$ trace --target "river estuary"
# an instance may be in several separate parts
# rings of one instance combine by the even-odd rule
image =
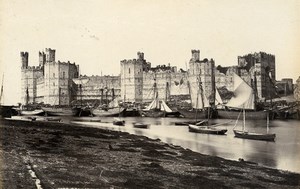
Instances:
[[[260,141],[235,138],[232,129],[235,123],[235,120],[220,127],[229,129],[226,135],[211,135],[188,132],[188,126],[176,126],[173,122],[184,121],[187,119],[169,118],[156,118],[128,117],[123,119],[126,121],[125,126],[116,126],[112,125],[113,118],[101,118],[101,122],[75,122],[73,123],[83,124],[86,126],[100,128],[105,128],[113,130],[124,131],[133,134],[146,136],[153,139],[159,139],[170,144],[178,145],[192,150],[204,154],[222,157],[227,159],[236,160],[242,158],[246,161],[251,161],[266,166],[300,173],[300,121],[292,120],[284,120],[286,121],[275,120],[270,122],[270,133],[276,133],[276,137],[275,142]],[[266,132],[266,121],[260,120],[251,120],[246,122],[248,131],[261,132]],[[132,124],[134,122],[138,122],[150,124],[149,129],[142,129],[134,128]],[[216,123],[224,123],[231,120],[220,119],[218,120],[211,120]],[[239,121],[236,126],[241,128],[242,122]]]

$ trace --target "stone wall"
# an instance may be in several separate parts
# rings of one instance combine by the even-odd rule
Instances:
[[[297,101],[300,101],[300,75],[299,77],[296,81],[296,83],[294,87],[294,96]]]
[[[82,76],[77,79],[81,81],[75,83],[77,83],[77,93],[76,91],[75,99],[78,101],[82,100],[83,102],[98,103],[107,103],[111,101],[115,98],[120,99],[121,97],[120,80],[120,76]]]

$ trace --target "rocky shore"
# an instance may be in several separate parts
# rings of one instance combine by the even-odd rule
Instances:
[[[30,122],[1,120],[0,129],[0,188],[67,188],[281,188],[300,188],[300,174],[263,167],[251,162],[241,161],[232,161],[217,157],[200,154],[177,146],[168,145],[158,140],[154,140],[144,137],[121,132],[76,126],[71,124],[44,122]]]

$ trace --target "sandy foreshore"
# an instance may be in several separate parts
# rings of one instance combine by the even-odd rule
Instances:
[[[62,123],[13,121],[1,120],[0,133],[0,161],[1,165],[0,188],[36,188],[36,185],[46,188],[281,188],[300,188],[300,174],[263,167],[251,162],[226,160],[222,158],[200,154],[177,146],[168,145],[158,140],[154,140],[144,137],[121,132],[99,129],[83,127]]]

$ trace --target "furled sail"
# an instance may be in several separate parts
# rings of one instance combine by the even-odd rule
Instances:
[[[226,105],[226,106],[231,107],[243,109],[255,109],[254,95],[253,90],[245,81],[236,74],[234,72],[234,96],[230,99]]]

